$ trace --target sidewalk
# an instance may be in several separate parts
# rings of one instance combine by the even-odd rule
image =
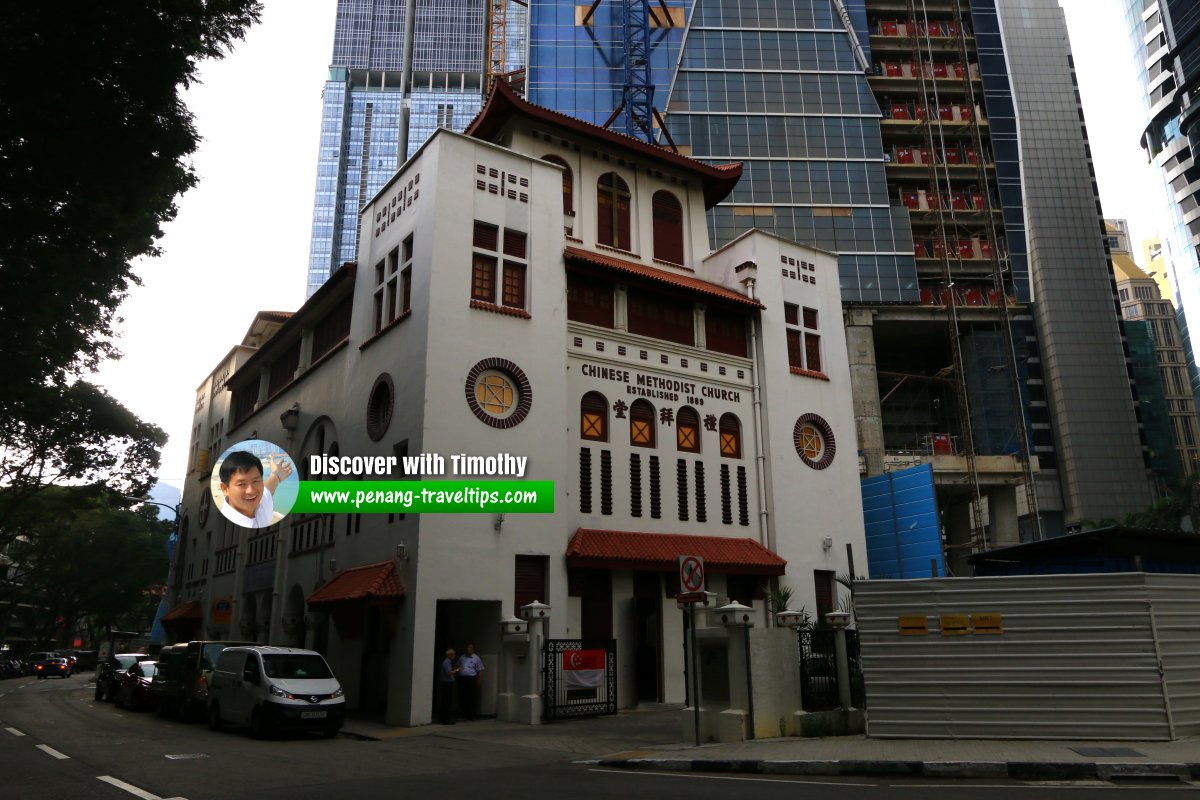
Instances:
[[[975,778],[1025,780],[1122,780],[1200,781],[1200,739],[1163,742],[1008,740],[872,739],[860,735],[812,739],[778,738],[730,744],[709,744],[698,747],[683,744],[662,747],[648,753],[611,755],[591,762],[601,766],[630,769],[804,775]]]
[[[463,740],[503,742],[510,745],[562,751],[581,757],[581,763],[625,769],[801,775],[975,778],[1025,780],[1115,780],[1200,781],[1200,739],[1160,742],[1008,740],[872,739],[860,735],[811,739],[777,738],[730,744],[705,744],[698,747],[681,740],[680,707],[660,705],[622,711],[617,715],[528,726],[491,719],[402,729],[384,725],[381,719],[351,715],[341,733],[354,738],[373,741],[432,735]]]

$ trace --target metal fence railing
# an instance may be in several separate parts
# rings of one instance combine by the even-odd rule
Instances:
[[[837,672],[835,631],[831,629],[799,630],[798,637],[802,708],[806,711],[819,711],[840,708]],[[865,688],[861,669],[860,650],[857,630],[845,630],[849,666],[851,702],[855,708],[865,708]]]

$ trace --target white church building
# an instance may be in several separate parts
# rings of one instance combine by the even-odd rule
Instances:
[[[550,637],[615,641],[619,705],[684,701],[683,626],[676,605],[678,555],[704,557],[709,591],[754,607],[758,626],[767,625],[765,590],[785,584],[814,616],[837,604],[836,574],[848,573],[847,544],[865,573],[866,553],[850,381],[835,256],[754,230],[714,252],[709,248],[705,211],[730,194],[742,165],[714,166],[528,103],[500,83],[465,135],[440,129],[362,210],[358,263],[345,265],[295,313],[263,312],[198,389],[170,625],[174,638],[238,639],[316,648],[327,654],[353,708],[382,711],[391,725],[421,725],[434,720],[436,666],[445,648],[473,642],[484,659],[481,712],[496,709],[500,621],[535,599],[551,605]],[[528,458],[525,479],[555,482],[553,514],[292,515],[261,531],[236,527],[215,510],[208,491],[212,462],[224,449],[249,438],[285,445],[304,477],[309,455],[510,454]]]

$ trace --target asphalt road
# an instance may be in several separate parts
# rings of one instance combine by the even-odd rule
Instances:
[[[454,729],[426,729],[378,742],[300,735],[265,741],[253,740],[246,731],[211,732],[201,724],[186,725],[145,712],[126,712],[94,700],[90,678],[79,676],[63,680],[18,679],[0,682],[0,797],[45,800],[185,798],[203,800],[249,797],[260,800],[356,797],[366,799],[470,793],[482,800],[502,800],[508,797],[559,797],[569,800],[631,796],[670,800],[728,800],[731,793],[754,794],[755,800],[879,800],[884,797],[905,800],[1008,800],[1012,798],[1137,798],[1200,797],[1200,787],[1183,785],[1037,784],[986,782],[733,776],[615,771],[574,763],[588,755],[549,740],[501,736],[470,740],[455,735]],[[571,737],[579,737],[587,728],[573,727]]]

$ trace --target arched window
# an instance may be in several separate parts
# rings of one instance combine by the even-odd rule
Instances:
[[[700,441],[700,422],[698,414],[694,409],[685,406],[676,413],[675,418],[677,445],[677,449],[681,451],[697,453],[701,452]]]
[[[598,182],[598,210],[597,243],[625,250],[631,249],[630,219],[630,192],[624,180],[613,171],[601,176]]]
[[[639,399],[634,401],[630,408],[630,445],[655,448],[655,409],[647,400]]]
[[[608,442],[607,419],[607,401],[602,395],[596,392],[588,392],[583,397],[580,404],[581,422],[581,438],[589,440]]]
[[[683,211],[679,201],[672,193],[664,190],[655,193],[652,200],[653,222],[653,258],[681,265],[684,257],[683,238]]]
[[[721,416],[718,424],[721,456],[736,458],[742,458],[741,443],[740,422],[735,415],[728,413]]]
[[[569,216],[574,216],[573,205],[573,175],[569,165],[560,157],[553,155],[542,156],[542,160],[559,166],[563,168],[563,185],[562,189],[563,197],[563,213]]]

